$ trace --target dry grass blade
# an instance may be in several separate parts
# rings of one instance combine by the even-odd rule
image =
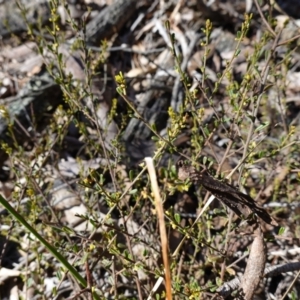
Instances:
[[[156,210],[157,212],[159,223],[160,233],[162,248],[162,252],[165,271],[166,287],[166,295],[168,300],[172,300],[171,281],[170,266],[168,256],[169,258],[168,251],[168,243],[167,239],[166,228],[164,218],[164,212],[162,202],[159,191],[156,174],[152,157],[146,157],[145,160],[150,178],[153,194],[154,192]]]

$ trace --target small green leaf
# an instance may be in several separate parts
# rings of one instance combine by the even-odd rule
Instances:
[[[255,132],[261,131],[263,129],[269,126],[270,123],[269,122],[265,122],[259,126],[255,129]]]
[[[171,173],[172,175],[176,175],[177,173],[176,167],[177,166],[173,165],[171,167]]]
[[[157,136],[153,136],[150,138],[154,141],[159,141],[159,138]]]
[[[235,55],[236,57],[240,54],[241,50],[239,48],[237,51],[236,49]]]
[[[283,235],[285,231],[285,227],[281,227],[279,230],[278,235]]]
[[[175,213],[174,217],[176,222],[179,224],[181,220],[181,216],[177,213]]]
[[[129,194],[132,195],[136,194],[138,190],[136,189],[134,189],[130,191]]]
[[[131,170],[129,172],[129,177],[130,181],[133,181],[134,177],[134,172],[135,171]]]

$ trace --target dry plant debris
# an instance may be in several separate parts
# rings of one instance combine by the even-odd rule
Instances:
[[[300,161],[299,157],[300,123],[300,74],[299,55],[300,25],[299,1],[265,1],[141,0],[10,1],[0,2],[0,192],[3,198],[47,241],[73,266],[78,276],[65,270],[38,238],[22,226],[1,205],[0,268],[0,299],[300,299],[299,263],[300,213],[299,198]],[[151,157],[155,165],[156,180],[148,178],[144,157]],[[155,199],[159,199],[159,217],[155,213]]]

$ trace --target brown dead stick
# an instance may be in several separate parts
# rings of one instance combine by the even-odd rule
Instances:
[[[178,178],[185,181],[188,177],[195,185],[200,184],[234,212],[241,218],[243,217],[248,218],[251,213],[254,213],[265,222],[271,225],[278,226],[277,222],[273,219],[266,210],[258,206],[255,202],[250,196],[243,193],[239,191],[231,185],[217,180],[208,174],[205,170],[201,172],[197,171],[193,166],[187,165],[180,161],[179,163]]]

